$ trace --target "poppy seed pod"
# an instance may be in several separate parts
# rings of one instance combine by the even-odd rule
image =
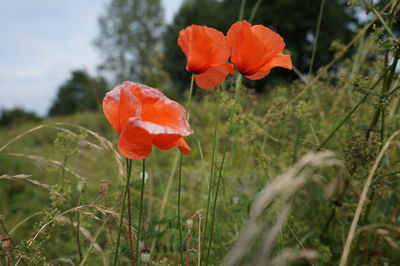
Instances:
[[[109,185],[109,181],[105,179],[101,180],[100,179],[100,183],[99,192],[100,194],[104,194],[107,193]]]
[[[11,251],[13,244],[12,246],[12,241],[10,236],[8,235],[6,235],[2,237],[2,248],[5,254],[9,254],[10,250]]]
[[[141,252],[141,261],[142,263],[146,263],[150,262],[150,249],[144,248],[146,249],[142,249]]]

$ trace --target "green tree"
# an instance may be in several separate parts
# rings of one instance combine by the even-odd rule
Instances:
[[[41,121],[41,118],[37,116],[34,112],[30,112],[17,107],[17,108],[10,109],[6,110],[7,109],[1,109],[0,112],[0,127],[8,127],[20,124],[26,122],[37,122]]]
[[[298,1],[288,0],[270,0],[262,1],[253,20],[253,24],[262,24],[269,27],[285,38],[286,48],[290,51],[294,65],[306,73],[309,67],[312,50],[312,46],[321,0]],[[185,69],[186,59],[177,44],[178,35],[180,30],[192,24],[207,25],[218,29],[225,33],[233,23],[237,21],[242,0],[186,0],[180,8],[171,24],[167,26],[163,39],[165,50],[165,59],[163,63],[164,70],[169,74],[174,86],[180,88],[186,87],[190,76]],[[314,65],[314,70],[332,59],[333,53],[329,48],[332,40],[339,39],[346,42],[352,37],[352,30],[358,27],[355,11],[347,7],[346,1],[342,0],[326,1],[322,21],[318,43],[317,54]],[[284,72],[286,80],[291,71],[280,69],[274,69],[267,80],[269,84]],[[249,19],[257,0],[247,0],[243,19]],[[259,88],[264,87],[265,79],[255,82],[251,82],[252,86]],[[291,78],[296,78],[293,72]]]
[[[101,100],[104,96],[108,87],[106,80],[101,77],[96,78],[90,77],[87,72],[80,70],[76,70],[71,73],[72,77],[59,87],[56,97],[48,112],[49,116],[70,114],[83,111],[93,110],[97,110],[100,108]]]
[[[145,1],[139,0],[112,0],[108,6],[104,15],[99,18],[100,33],[94,44],[101,50],[104,60],[99,69],[109,72],[116,83],[120,83],[123,80],[133,80],[146,83],[154,79],[153,75],[157,75],[160,68],[157,62],[160,58],[160,51],[159,38],[162,31],[163,21],[163,10],[161,6],[160,0],[149,0]]]

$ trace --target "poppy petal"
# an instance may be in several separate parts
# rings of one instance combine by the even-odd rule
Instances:
[[[252,80],[258,80],[263,78],[269,74],[270,72],[270,70],[259,70],[259,71],[252,75],[246,76],[245,77]]]
[[[190,148],[186,142],[183,137],[182,137],[178,139],[176,143],[176,146],[178,146],[179,150],[184,154],[188,155],[192,153],[191,149]]]
[[[261,43],[265,46],[265,50],[263,60],[265,62],[269,60],[275,56],[277,54],[282,52],[285,46],[284,40],[283,39],[280,35],[266,27],[262,25],[254,25],[251,30]]]
[[[225,63],[217,65],[211,66],[208,70],[201,74],[195,74],[195,79],[197,86],[201,88],[206,89],[212,88],[223,82],[229,74],[234,74],[235,72],[233,65],[228,63]]]
[[[128,120],[123,129],[121,133],[120,138],[118,144],[118,149],[121,154],[128,158],[135,160],[143,159],[147,157],[151,153],[152,149],[152,138],[150,134],[142,127],[140,119],[133,118]]]
[[[187,58],[187,64],[186,68],[189,72],[198,73],[202,73],[208,69],[211,65],[223,62],[227,60],[232,52],[227,39],[223,33],[215,29],[204,26],[192,25],[180,31],[178,39],[178,44],[181,48]]]
[[[184,139],[179,135],[175,135],[161,134],[153,137],[153,144],[159,148],[165,150],[171,149],[173,147],[178,146],[178,147],[182,153],[187,154],[191,154],[191,152],[190,148]]]
[[[245,77],[249,79],[256,80],[262,79],[263,78],[269,74],[272,68],[277,67],[281,67],[292,70],[292,64],[291,59],[289,55],[285,55],[280,53],[271,59],[268,63],[261,67],[259,71],[252,75],[246,76]]]
[[[250,75],[255,73],[259,69],[253,70],[262,65],[265,53],[265,47],[263,43],[258,39],[252,31],[252,27],[250,23],[244,20],[239,22],[234,23],[230,28],[227,34],[230,43],[232,47],[232,53],[231,60],[242,74],[246,75]]]
[[[291,59],[289,55],[285,55],[281,53],[273,57],[269,62],[260,69],[267,70],[271,69],[275,67],[280,67],[285,68],[291,70],[292,68],[292,64]]]
[[[121,129],[119,121],[120,96],[120,86],[117,86],[112,90],[106,93],[106,94],[103,100],[102,107],[106,118],[116,131],[119,133],[121,132]]]
[[[186,112],[183,106],[174,101],[173,101],[168,98],[158,90],[141,84],[136,84],[130,88],[132,92],[140,101],[141,105],[141,117],[144,125],[150,134],[177,134],[183,136],[189,135],[193,133],[186,119]]]
[[[124,82],[120,91],[120,103],[119,114],[120,126],[122,130],[125,126],[125,125],[130,118],[140,118],[140,114],[142,109],[142,106],[138,98],[130,92],[131,87],[133,86],[131,82]]]

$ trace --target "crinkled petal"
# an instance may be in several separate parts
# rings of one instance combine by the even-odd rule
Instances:
[[[231,53],[231,49],[228,41],[222,32],[215,29],[204,26],[192,25],[180,31],[178,39],[178,44],[181,48],[187,58],[187,65],[186,67],[189,72],[202,73],[208,69],[211,65],[225,62],[229,57]]]
[[[149,133],[154,134],[178,134],[182,136],[186,136],[193,133],[186,119],[186,112],[183,106],[176,102],[171,100],[158,90],[144,85],[136,83],[130,87],[132,92],[139,100],[141,104],[141,118]]]
[[[224,64],[220,64],[212,66],[208,69],[208,70],[201,74],[195,74],[195,80],[198,87],[205,89],[213,88],[223,82],[229,74],[234,74],[235,72],[233,65],[228,63],[222,63]]]
[[[117,86],[112,90],[106,93],[106,94],[103,100],[102,107],[106,118],[116,131],[119,133],[121,132],[121,127],[119,121],[120,96],[120,86]]]
[[[132,82],[124,82],[123,84],[115,87],[114,89],[107,93],[103,100],[103,110],[105,115],[107,119],[116,131],[120,134],[125,124],[129,118],[134,117],[139,117],[141,110],[141,105],[138,99],[130,92],[129,88]]]
[[[135,118],[131,118],[133,119],[129,119],[122,130],[118,144],[118,149],[120,153],[126,157],[134,160],[138,160],[146,158],[150,154],[152,150],[152,136],[142,127],[140,119]]]
[[[161,134],[159,135],[155,135],[153,138],[153,144],[159,148],[165,150],[171,149],[172,148],[176,146],[179,148],[182,153],[187,154],[191,154],[191,151],[185,140],[179,135],[169,135]]]

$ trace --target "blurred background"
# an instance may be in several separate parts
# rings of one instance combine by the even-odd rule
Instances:
[[[177,100],[183,96],[182,92],[189,86],[190,74],[185,71],[185,58],[177,44],[177,37],[180,30],[191,24],[198,24],[214,27],[226,33],[229,28],[238,18],[241,0],[118,0],[56,1],[48,0],[38,1],[32,0],[4,1],[0,2],[0,32],[3,40],[0,44],[0,126],[8,126],[26,120],[36,121],[49,116],[65,115],[83,111],[97,109],[105,92],[126,79],[147,84],[161,89],[169,96]],[[291,53],[294,64],[302,74],[308,72],[320,4],[320,0],[308,0],[306,4],[302,1],[288,0],[271,0],[267,1],[247,0],[244,17],[248,18],[253,17],[253,23],[266,25],[283,36],[286,42],[287,53]],[[365,18],[365,14],[347,6],[347,1],[341,0],[327,1],[324,11],[313,70],[328,62],[334,53],[329,47],[336,40],[347,42]],[[247,82],[247,86],[261,92],[266,92],[281,81],[280,76],[284,75],[286,83],[299,77],[293,72],[281,69],[274,69],[267,79],[255,82]],[[253,7],[259,3],[256,15],[252,13]]]

